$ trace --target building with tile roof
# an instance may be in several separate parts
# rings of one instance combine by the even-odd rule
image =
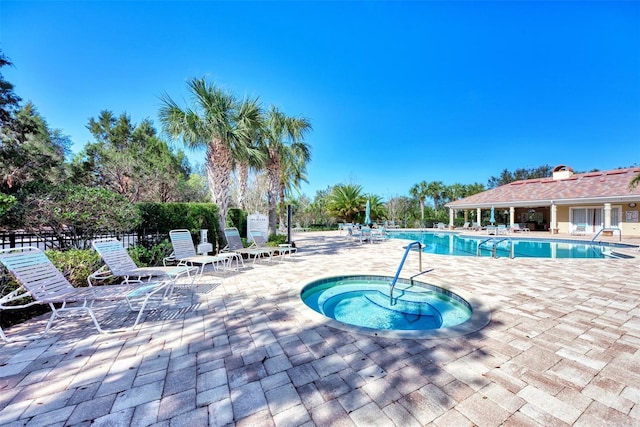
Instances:
[[[511,225],[517,223],[533,230],[548,230],[554,233],[572,233],[580,226],[586,226],[586,233],[595,234],[604,229],[618,229],[623,236],[640,236],[639,212],[640,208],[640,184],[631,190],[629,184],[640,171],[640,167],[576,174],[571,167],[560,165],[554,168],[552,177],[517,181],[458,200],[446,204],[450,211],[450,226],[457,211],[464,210],[466,222],[471,215],[482,224],[488,224],[489,212],[493,207],[495,222]]]

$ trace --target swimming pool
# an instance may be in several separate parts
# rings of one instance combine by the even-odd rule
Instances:
[[[374,275],[350,275],[331,277],[315,280],[304,286],[300,293],[300,298],[307,307],[331,320],[334,327],[364,333],[400,338],[425,338],[457,336],[474,332],[486,325],[490,319],[490,313],[476,301],[469,302],[455,292],[433,285],[409,279],[399,278],[391,294],[391,285],[393,277]]]
[[[388,235],[392,238],[418,241],[424,245],[422,252],[442,255],[465,256],[483,256],[488,257],[495,256],[504,257],[553,258],[598,258],[617,257],[622,256],[613,249],[620,248],[635,248],[631,245],[602,242],[593,245],[588,242],[572,240],[529,238],[524,237],[479,235],[475,236],[462,236],[454,232],[410,231],[391,231]]]

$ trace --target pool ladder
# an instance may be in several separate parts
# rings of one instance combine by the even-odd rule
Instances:
[[[491,242],[491,246],[484,249],[491,249],[492,255],[493,258],[497,258],[497,248],[498,244],[504,241],[509,242],[509,246],[510,256],[511,259],[515,258],[513,242],[512,242],[511,238],[507,237],[499,239],[495,237],[491,237],[493,238],[488,238],[479,243],[477,247],[477,257],[481,256],[481,250],[485,244]]]
[[[418,241],[413,241],[406,246],[405,251],[396,273],[390,285],[390,305],[393,305],[393,292],[398,279],[408,254],[412,247],[417,246],[418,250],[419,260],[419,273],[411,277],[411,279],[417,276],[426,272],[427,271],[422,271],[422,243]]]

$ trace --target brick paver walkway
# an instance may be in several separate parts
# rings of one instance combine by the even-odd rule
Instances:
[[[170,305],[148,315],[134,332],[98,335],[87,317],[57,322],[47,338],[0,344],[0,425],[11,426],[143,426],[147,425],[180,426],[232,425],[243,426],[474,426],[527,425],[624,426],[640,425],[640,259],[612,260],[496,259],[423,255],[423,266],[432,270],[422,280],[473,296],[491,308],[492,321],[482,329],[464,337],[432,339],[394,339],[331,328],[331,322],[312,316],[296,297],[303,284],[323,276],[364,273],[393,275],[403,254],[402,241],[394,240],[372,245],[351,243],[339,232],[295,234],[300,254],[281,263],[258,265],[227,277],[205,274],[194,289],[179,289]],[[11,337],[40,330],[46,322],[46,316],[9,329]],[[117,324],[133,319],[128,312],[99,311]],[[417,259],[410,256],[402,276],[407,277],[417,272]]]

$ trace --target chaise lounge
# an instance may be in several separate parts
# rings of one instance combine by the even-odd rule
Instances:
[[[258,258],[262,258],[266,256],[271,260],[273,250],[265,248],[253,247],[245,247],[240,236],[238,229],[234,227],[230,227],[224,229],[224,234],[227,241],[227,246],[220,252],[231,252],[239,254],[241,257],[246,254],[249,259],[253,258],[254,265]],[[244,260],[243,265],[244,267]]]
[[[84,288],[75,288],[53,264],[40,249],[32,247],[24,247],[0,250],[0,263],[6,267],[19,283],[20,287],[4,297],[0,298],[0,309],[11,309],[22,308],[37,304],[48,304],[53,311],[41,336],[45,336],[50,329],[55,319],[76,312],[84,312],[90,316],[97,330],[101,333],[122,331],[135,328],[139,322],[143,312],[150,301],[156,300],[160,303],[164,302],[164,297],[171,284],[170,280],[143,283],[100,286],[91,286]],[[125,301],[131,310],[138,312],[133,325],[128,328],[103,329],[95,314],[93,304],[97,301]],[[34,301],[19,305],[14,305],[15,301],[19,301],[26,297],[31,297]],[[5,334],[0,327],[0,337],[6,341],[12,341]],[[38,337],[22,337],[26,339],[33,339]]]
[[[216,255],[197,255],[190,231],[182,228],[178,230],[171,230],[169,234],[173,249],[173,252],[170,257],[164,259],[164,264],[173,261],[178,263],[178,265],[195,266],[199,267],[198,275],[202,276],[204,270],[207,265],[211,265],[214,271],[227,271],[234,270],[233,263],[235,260],[235,271],[242,263],[240,254],[231,252],[223,253]]]
[[[87,279],[90,285],[94,285],[99,281],[103,281],[114,277],[123,278],[123,283],[135,283],[153,279],[158,280],[170,280],[172,285],[168,291],[169,295],[177,283],[177,279],[185,276],[191,278],[192,285],[199,268],[185,265],[177,266],[138,267],[132,259],[120,241],[114,238],[102,238],[92,241],[92,246],[100,256],[105,263],[105,265],[95,272],[90,275]]]

